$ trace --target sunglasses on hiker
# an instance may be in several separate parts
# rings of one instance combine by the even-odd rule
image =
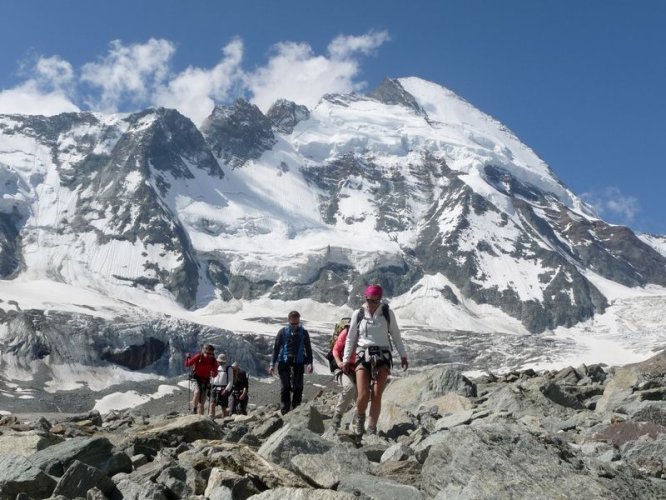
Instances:
[[[366,298],[366,301],[371,304],[377,304],[381,302],[381,299],[374,299]]]

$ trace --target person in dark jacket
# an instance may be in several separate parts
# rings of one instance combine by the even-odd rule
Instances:
[[[204,404],[210,389],[210,385],[211,377],[216,377],[218,372],[218,363],[214,355],[214,347],[208,343],[201,352],[191,357],[187,355],[185,363],[185,367],[192,367],[192,377],[196,382],[193,400],[193,412],[202,415],[204,414]]]
[[[283,415],[300,404],[302,400],[304,377],[305,370],[312,374],[312,365],[313,357],[309,334],[300,322],[300,314],[296,311],[291,311],[288,316],[289,323],[278,331],[275,341],[269,373],[273,376],[276,364],[281,383],[281,411]]]
[[[249,380],[246,372],[240,368],[239,362],[235,362],[231,365],[233,373],[232,389],[229,404],[229,414],[239,413],[243,415],[247,415],[247,407],[249,398],[248,394],[249,386]]]

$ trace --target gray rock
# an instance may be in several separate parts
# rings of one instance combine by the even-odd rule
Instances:
[[[328,451],[333,445],[328,441],[311,431],[304,429],[295,428],[288,424],[268,438],[258,451],[259,455],[288,469],[292,468],[291,459],[295,456],[301,454],[319,454]]]
[[[188,471],[184,468],[180,466],[173,466],[164,469],[155,480],[156,483],[164,486],[170,493],[178,498],[188,497],[189,496],[196,493],[195,487],[191,487],[188,483]],[[194,470],[192,474],[196,474]],[[203,488],[201,488],[201,492],[203,492]]]
[[[382,455],[380,459],[380,464],[388,461],[400,461],[405,460],[414,455],[414,451],[409,447],[401,443],[396,443],[388,448]]]
[[[367,457],[362,451],[350,446],[337,446],[320,455],[304,454],[295,456],[291,460],[293,470],[310,483],[320,488],[334,489],[344,475],[355,473],[370,472],[370,463]]]
[[[206,488],[204,492],[204,497],[212,498],[216,495],[220,495],[223,499],[227,493],[234,499],[244,499],[260,492],[248,476],[242,476],[232,471],[219,468],[220,467],[213,467],[210,472]]]
[[[217,486],[208,490],[205,496],[208,500],[236,500],[237,497],[234,496],[232,490],[225,486]]]
[[[64,441],[62,437],[40,430],[31,430],[18,432],[13,430],[9,430],[3,432],[0,436],[0,454],[13,454],[27,456],[31,455],[37,451],[44,449],[52,445]]]
[[[169,500],[168,491],[161,485],[152,482],[146,479],[135,480],[125,473],[121,473],[116,475],[112,478],[123,500]]]
[[[183,453],[179,457],[179,465],[200,470],[207,468],[218,468],[232,471],[238,475],[253,478],[260,478],[261,489],[283,487],[293,487],[300,488],[307,487],[307,483],[294,473],[272,461],[266,459],[246,446],[232,443],[216,442],[201,442],[194,443],[193,449]]]
[[[382,402],[391,401],[405,408],[416,409],[423,403],[437,398],[448,393],[455,393],[467,397],[476,397],[476,386],[459,371],[445,367],[435,367],[413,375],[409,377],[392,380],[387,386],[383,395]]]
[[[24,493],[37,498],[45,498],[51,495],[56,485],[56,481],[46,474],[39,468],[23,456],[18,455],[2,454],[0,457],[0,498],[5,499],[13,499],[20,493]]]
[[[629,418],[634,421],[643,422],[651,422],[662,426],[666,426],[666,401],[643,401],[635,405],[629,413]]]
[[[266,438],[281,428],[284,422],[283,419],[277,416],[272,416],[260,423],[252,430],[252,434],[262,440]]]
[[[407,408],[390,400],[386,401],[382,400],[382,411],[377,422],[377,430],[391,438],[395,438],[398,436],[403,435],[417,427],[416,419],[410,413]]]
[[[99,488],[95,487],[89,489],[86,494],[86,500],[108,500],[108,498]],[[115,484],[114,487],[115,489]]]
[[[376,464],[372,471],[373,475],[386,478],[407,485],[413,486],[420,490],[421,488],[421,475],[422,465],[415,460],[411,459],[400,461],[386,461],[380,464]]]
[[[348,493],[322,489],[300,488],[279,487],[274,489],[265,491],[261,493],[252,496],[247,500],[282,500],[286,499],[293,500],[359,500],[358,496]]]
[[[300,428],[307,429],[315,433],[321,434],[326,430],[323,422],[323,418],[321,414],[317,409],[312,402],[308,402],[287,413],[283,418],[284,422],[291,425],[294,428]]]
[[[114,453],[112,444],[106,437],[76,437],[41,450],[27,458],[36,466],[52,475],[61,476],[73,462],[77,460],[100,470],[110,476],[119,472],[128,472],[132,470],[131,461],[128,456],[122,453]]]
[[[379,500],[390,498],[397,500],[401,499],[408,500],[419,500],[423,498],[423,494],[419,490],[412,486],[404,485],[388,479],[367,474],[350,474],[342,478],[338,486],[338,492],[348,492],[368,499]]]
[[[372,442],[368,442],[366,438],[362,443],[361,450],[371,462],[375,463],[379,463],[381,460],[381,458],[390,445],[387,441],[377,440],[372,440]]]
[[[106,495],[108,495],[115,490],[115,484],[108,476],[98,469],[85,464],[75,459],[64,474],[59,480],[53,493],[55,495],[62,495],[69,498],[84,497],[90,489],[97,488]]]
[[[581,461],[576,458],[573,449],[555,441],[539,439],[516,425],[498,424],[484,424],[473,427],[459,427],[446,432],[446,439],[432,447],[422,469],[422,489],[430,497],[475,499],[490,498],[504,499],[523,498],[615,498],[617,484],[610,484],[585,470]],[[634,492],[636,498],[648,491],[657,492],[647,481],[638,481],[627,489]]]
[[[443,417],[437,421],[434,428],[434,432],[441,430],[448,429],[462,425],[465,425],[471,423],[473,418],[474,413],[473,410],[465,410],[467,411],[462,411],[449,415]]]
[[[163,423],[159,423],[137,431],[134,435],[131,441],[133,445],[143,445],[151,447],[175,447],[184,442],[190,443],[199,439],[221,439],[224,435],[224,430],[215,422],[211,419],[205,416],[193,415],[188,415]]]
[[[616,410],[626,403],[633,393],[635,388],[641,380],[640,370],[635,367],[629,366],[616,369],[614,375],[606,385],[602,396],[597,403],[595,410],[598,413],[609,413]]]
[[[666,434],[663,433],[653,438],[647,435],[635,440],[625,443],[620,449],[620,453],[623,460],[633,465],[639,470],[649,475],[660,477],[666,476]]]

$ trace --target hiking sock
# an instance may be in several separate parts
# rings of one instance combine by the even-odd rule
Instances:
[[[365,415],[360,415],[356,414],[355,416],[354,429],[354,434],[358,436],[360,436],[364,434]]]

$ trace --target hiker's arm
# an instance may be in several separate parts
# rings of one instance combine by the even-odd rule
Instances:
[[[342,367],[344,352],[345,345],[348,334],[349,326],[342,331],[342,332],[337,339],[335,344],[332,350],[332,353],[338,367],[340,368]]]
[[[227,377],[227,384],[224,390],[225,394],[230,394],[233,388],[233,370],[229,365],[226,369]],[[231,375],[230,373],[231,370]]]
[[[245,376],[243,380],[242,381],[242,390],[240,395],[239,398],[241,400],[245,399],[247,397],[249,382],[249,377]]]
[[[350,323],[349,330],[345,344],[343,359],[343,362],[348,362],[351,358],[353,352],[356,347],[358,339],[358,331],[359,325],[358,316],[360,313],[359,309],[353,313]]]
[[[271,362],[269,369],[269,374],[272,375],[277,362],[282,337],[283,329],[280,329],[277,334],[275,339]]]
[[[197,353],[196,355],[186,358],[185,365],[187,367],[191,366],[197,362],[201,356],[201,353]]]
[[[400,356],[401,360],[401,366],[405,371],[408,367],[408,363],[407,352],[405,348],[404,344],[402,340],[400,330],[394,313],[391,308],[389,311],[390,318],[389,333],[398,352]]]
[[[312,374],[313,368],[313,357],[310,338],[307,330],[304,330],[304,339],[303,337],[304,343],[305,353],[304,362],[307,367],[307,372]]]

